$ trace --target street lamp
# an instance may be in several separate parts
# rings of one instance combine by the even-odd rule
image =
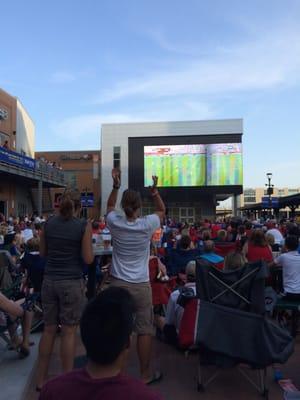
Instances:
[[[84,198],[83,215],[84,213],[83,217],[87,219],[88,215],[88,193],[89,189],[90,188],[86,187],[83,190],[85,195]]]
[[[271,218],[272,212],[271,214],[272,204],[272,197],[274,185],[272,183],[271,185],[272,173],[270,173],[270,172],[266,174],[268,181],[268,183],[264,185],[267,187],[267,192],[269,203],[269,215]]]

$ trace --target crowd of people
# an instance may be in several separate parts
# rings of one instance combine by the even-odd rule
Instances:
[[[46,164],[47,166],[55,168],[61,170],[63,169],[61,165],[58,163],[54,161],[51,161],[42,156],[37,159],[37,161],[40,161]]]
[[[163,379],[163,372],[153,368],[151,352],[153,335],[156,328],[160,338],[176,346],[184,308],[177,302],[183,288],[195,296],[197,259],[201,259],[218,269],[225,271],[242,268],[248,263],[264,261],[271,271],[278,266],[282,266],[282,296],[292,301],[300,301],[300,229],[295,221],[269,219],[265,221],[236,218],[196,221],[191,224],[176,221],[166,216],[166,209],[157,187],[158,178],[154,177],[150,192],[154,208],[153,214],[141,217],[142,201],[139,193],[130,189],[123,191],[120,203],[123,214],[117,211],[118,194],[121,183],[120,171],[113,169],[112,174],[112,190],[107,203],[107,211],[105,217],[92,221],[80,219],[80,192],[66,190],[60,200],[59,212],[53,216],[12,217],[6,219],[0,214],[0,322],[0,326],[7,327],[12,345],[22,358],[30,354],[30,329],[33,312],[26,299],[33,293],[40,294],[43,313],[44,328],[39,345],[36,391],[40,393],[40,400],[59,398],[80,399],[84,398],[161,399],[160,395],[149,390],[147,386]],[[86,305],[86,271],[94,261],[93,243],[99,235],[112,247],[112,257],[105,266],[100,265],[105,272],[105,284],[99,294]],[[135,380],[123,374],[134,331],[140,371],[140,380]],[[47,382],[49,364],[58,330],[60,334],[60,352],[63,375]],[[84,369],[73,370],[78,325],[80,327],[81,339],[86,351],[88,361]],[[154,307],[153,294],[154,281],[168,288],[165,313]],[[6,296],[7,290],[21,277],[18,298]],[[18,335],[17,322],[21,320],[22,336]],[[272,278],[267,278],[266,285],[272,285]],[[97,279],[103,279],[103,273]]]

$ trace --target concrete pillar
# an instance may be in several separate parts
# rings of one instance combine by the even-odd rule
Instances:
[[[232,200],[232,213],[234,217],[237,217],[238,213],[238,195],[234,194],[236,195],[233,195]]]
[[[38,215],[41,216],[42,214],[42,203],[43,187],[43,181],[40,179],[38,182],[38,198],[37,203]]]

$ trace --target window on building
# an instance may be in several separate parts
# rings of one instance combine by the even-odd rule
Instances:
[[[116,168],[120,168],[120,167],[121,162],[120,164],[121,158],[120,160],[121,152],[121,147],[119,146],[114,146],[113,149],[113,167]]]
[[[2,132],[0,132],[0,146],[4,144],[7,139],[9,142],[9,136],[6,134]]]
[[[27,208],[26,204],[22,203],[18,203],[18,215],[21,216],[25,216],[27,213]]]
[[[65,181],[68,187],[73,188],[71,189],[76,189],[77,187],[77,180],[76,173],[73,171],[64,171],[64,175]]]
[[[190,207],[181,207],[180,210],[180,221],[182,222],[193,223],[194,221],[195,209]]]
[[[288,189],[288,194],[295,194],[299,192],[299,190],[297,189]]]
[[[278,195],[279,197],[284,196],[285,192],[285,190],[283,189],[278,189]]]
[[[244,201],[245,205],[247,203],[255,203],[256,201],[256,193],[254,189],[245,189],[244,192]]]

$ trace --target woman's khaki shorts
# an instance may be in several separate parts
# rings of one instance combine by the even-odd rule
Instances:
[[[143,283],[131,283],[112,277],[111,280],[111,286],[120,287],[126,289],[132,295],[135,305],[136,312],[135,315],[135,324],[134,331],[139,335],[153,335],[153,315],[152,298],[152,294],[151,287],[149,282]]]
[[[43,316],[45,325],[55,325],[59,324],[66,325],[75,325],[79,324],[82,312],[86,302],[84,281],[82,279],[72,280],[53,280],[45,278],[42,285],[41,295],[43,310]]]

